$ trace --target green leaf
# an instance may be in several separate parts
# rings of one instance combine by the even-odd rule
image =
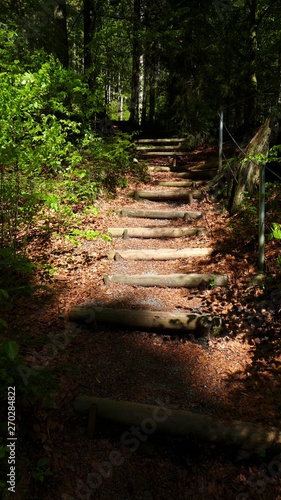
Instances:
[[[6,290],[2,289],[0,289],[0,296],[4,298],[4,299],[8,299],[9,297],[9,296]]]
[[[0,319],[0,326],[1,326],[6,329],[8,328],[8,326],[6,322],[6,321],[1,318]]]
[[[19,352],[19,349],[17,344],[15,341],[11,341],[9,340],[5,342],[3,346],[4,347],[4,351],[10,360],[13,361],[17,356]]]
[[[50,460],[48,457],[44,457],[40,459],[39,459],[37,463],[37,467],[42,467],[49,464]]]

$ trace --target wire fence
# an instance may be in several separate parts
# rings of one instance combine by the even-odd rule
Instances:
[[[262,272],[264,268],[265,260],[264,256],[265,252],[265,227],[270,230],[265,221],[265,170],[267,170],[281,182],[281,177],[269,167],[267,163],[270,158],[263,158],[259,161],[253,157],[251,157],[245,149],[241,147],[236,139],[225,124],[223,120],[223,110],[226,109],[222,107],[217,111],[220,118],[219,151],[219,166],[222,167],[222,156],[226,160],[223,150],[223,145],[227,143],[228,144],[233,142],[245,159],[249,160],[253,164],[259,168],[259,246],[258,267],[260,272]],[[233,170],[232,170],[230,162],[227,162],[227,170],[230,170],[237,185],[238,181]],[[224,143],[223,140],[223,130],[227,130],[226,131],[231,140]],[[280,126],[278,125],[277,133],[280,133]],[[276,119],[280,120],[280,116],[277,116]],[[235,106],[234,102],[233,106]]]

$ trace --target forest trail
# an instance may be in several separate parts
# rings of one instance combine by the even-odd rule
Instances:
[[[194,289],[201,291],[219,286],[228,287],[228,276],[218,271],[216,265],[211,266],[213,249],[210,245],[206,215],[206,206],[210,203],[206,191],[207,178],[211,179],[214,174],[215,161],[201,164],[196,162],[188,167],[183,160],[178,165],[178,160],[188,153],[182,149],[183,139],[144,139],[139,142],[138,151],[146,158],[154,157],[157,166],[150,165],[151,182],[146,188],[129,191],[127,201],[131,204],[120,207],[118,214],[120,221],[117,227],[108,227],[108,234],[115,239],[114,250],[109,251],[108,258],[111,262],[108,274],[103,277],[104,284],[110,287],[119,284],[142,288],[142,298],[139,304],[135,301],[123,309],[119,307],[115,315],[115,309],[96,307],[72,308],[70,319],[96,321],[97,325],[109,325],[119,327],[147,327],[154,330],[187,333],[193,332],[197,337],[206,336],[211,332],[219,333],[222,321],[219,315],[202,313],[199,302],[189,310],[184,305],[168,311],[165,304],[155,309],[154,288],[190,289],[188,296],[189,301],[194,297]],[[131,311],[129,307],[138,312],[137,323],[133,324]],[[205,206],[203,211],[198,210],[198,202],[204,203],[205,199]],[[137,209],[131,208],[133,200],[138,205]],[[169,317],[169,321],[165,321],[165,315]],[[158,164],[164,161],[165,166]]]
[[[255,271],[252,253],[228,234],[227,219],[220,206],[209,199],[205,182],[214,175],[216,159],[201,149],[177,161],[168,162],[167,154],[150,158],[150,178],[146,183],[134,182],[118,195],[114,208],[106,219],[108,232],[113,236],[111,248],[100,262],[99,278],[95,280],[97,287],[92,289],[86,301],[79,307],[73,298],[69,319],[87,324],[87,329],[71,350],[75,359],[81,359],[82,374],[74,383],[71,398],[84,395],[93,396],[106,405],[117,401],[134,403],[128,410],[129,419],[135,403],[187,410],[196,415],[210,416],[218,421],[242,420],[268,427],[268,414],[273,425],[274,408],[279,397],[277,386],[271,385],[269,398],[268,385],[257,377],[262,361],[258,352],[253,350],[253,345],[263,348],[266,337],[260,332],[257,340],[251,323],[256,306],[255,292],[247,289],[250,277]],[[75,454],[70,462],[82,479],[83,491],[89,492],[89,498],[117,498],[178,499],[197,498],[198,490],[208,498],[236,498],[240,491],[246,494],[250,488],[241,481],[241,474],[251,475],[246,467],[237,465],[205,443],[188,444],[184,439],[153,435],[137,437],[107,423],[95,429],[95,414],[91,412],[81,429],[81,415],[76,416],[75,433],[80,443],[58,442],[58,448],[64,447],[67,455]],[[123,465],[117,466],[110,458],[116,451]],[[179,187],[170,184],[183,179],[193,184]],[[77,491],[77,483],[71,479],[70,492]],[[268,498],[276,493],[267,486]],[[106,476],[99,464],[107,464]],[[135,452],[127,445],[136,442]],[[173,196],[165,195],[168,187]],[[196,188],[196,197],[191,194]]]
[[[40,412],[36,422],[52,464],[53,486],[46,499],[58,498],[65,500],[92,498],[103,500],[159,499],[163,500],[197,498],[199,490],[201,497],[236,499],[240,493],[252,494],[247,480],[255,477],[248,464],[238,463],[214,445],[192,439],[159,435],[131,435],[131,429],[99,421],[92,440],[87,435],[88,419],[75,411],[75,399],[82,395],[187,411],[227,422],[238,420],[267,427],[279,425],[281,366],[281,346],[278,315],[273,310],[264,316],[260,287],[249,287],[250,279],[256,271],[256,255],[245,237],[245,227],[234,232],[231,221],[220,205],[210,199],[205,187],[208,176],[215,168],[216,152],[203,147],[181,158],[172,171],[166,155],[150,159],[149,178],[138,180],[131,179],[128,187],[118,189],[115,198],[101,198],[99,215],[88,213],[82,220],[83,228],[104,233],[111,227],[119,230],[109,243],[100,238],[93,241],[84,241],[79,247],[62,238],[49,239],[43,248],[51,257],[50,263],[60,269],[54,280],[54,294],[47,295],[38,290],[31,302],[27,298],[13,317],[23,332],[35,331],[49,339],[50,344],[37,349],[29,358],[30,363],[53,367],[59,362],[73,364],[78,371],[61,372],[59,376],[61,391],[54,409]],[[196,182],[203,179],[202,196],[169,201],[155,200],[132,196],[136,192],[162,192],[174,179]],[[196,274],[196,287],[169,282],[142,284],[124,284],[114,277],[140,277],[153,280],[169,276],[173,279]],[[276,498],[275,482],[266,485],[267,498]],[[215,286],[215,279],[223,279],[222,286]],[[130,237],[130,231],[138,231],[138,237]],[[185,187],[190,194],[196,186]],[[32,315],[23,315],[23,310],[30,310]],[[260,325],[257,321],[264,317],[266,321]],[[182,188],[168,186],[169,190]]]

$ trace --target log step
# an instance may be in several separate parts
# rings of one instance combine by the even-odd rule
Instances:
[[[186,211],[164,210],[152,210],[130,209],[126,209],[120,209],[119,214],[122,217],[136,217],[141,218],[164,219],[182,219],[186,220],[193,219],[198,219],[202,217],[202,213],[194,211]]]
[[[160,406],[103,398],[91,397],[84,394],[75,398],[74,408],[77,413],[84,414],[89,414],[88,434],[91,438],[94,430],[90,417],[92,413],[94,422],[96,416],[107,421],[124,425],[126,429],[135,427],[141,430],[145,438],[155,432],[166,433],[173,436],[194,436],[199,440],[250,451],[265,450],[281,443],[281,433],[279,428],[267,428],[254,424],[237,420],[228,421],[218,420],[210,416],[173,408],[160,402]],[[121,443],[128,447],[133,446],[131,453],[137,448],[139,441],[132,438],[132,434],[128,432],[122,435]]]
[[[117,327],[127,327],[137,329],[141,328],[143,329],[152,328],[154,330],[187,331],[196,331],[201,334],[209,332],[213,328],[219,329],[221,326],[221,318],[216,316],[183,312],[178,311],[174,312],[146,310],[120,309],[108,308],[93,306],[89,305],[87,306],[80,306],[72,307],[70,314],[70,321],[83,322],[93,326],[106,325]]]
[[[170,145],[164,146],[166,145],[141,145],[136,147],[136,151],[146,154],[151,152],[154,153],[158,152],[160,153],[167,152],[172,156],[175,152],[176,151],[180,151],[182,147],[180,143],[178,144]],[[186,150],[185,154],[189,153]],[[171,153],[171,149],[172,147],[172,151]]]
[[[226,286],[228,282],[228,275],[200,274],[193,273],[191,274],[182,274],[160,275],[155,274],[131,275],[120,275],[104,276],[104,281],[105,285],[112,283],[117,283],[135,286],[152,287],[170,287],[174,288],[179,287],[192,288],[196,288],[201,284],[205,283],[211,286]]]
[[[173,249],[163,249],[127,250],[112,250],[108,255],[108,259],[113,259],[117,261],[121,258],[127,260],[147,260],[152,261],[171,260],[189,258],[202,257],[212,254],[212,248],[186,248],[181,250]]]
[[[195,181],[189,180],[191,181],[161,181],[157,184],[160,186],[167,187],[180,187],[178,188],[187,187],[192,187],[194,188],[204,183],[205,182],[201,180]]]
[[[137,200],[141,199],[145,199],[153,201],[168,201],[181,200],[191,202],[194,197],[198,199],[202,197],[202,191],[198,190],[190,191],[186,189],[175,189],[173,190],[157,191],[137,190],[130,192],[129,196],[133,197]]]
[[[122,237],[125,239],[130,237],[137,238],[177,238],[187,236],[197,236],[201,234],[207,230],[203,227],[189,228],[183,228],[163,227],[159,228],[155,227],[147,228],[149,227],[123,228],[116,228],[110,227],[107,232],[113,237]]]
[[[168,151],[154,150],[156,151],[149,151],[147,150],[146,152],[142,151],[140,152],[141,156],[147,157],[148,156],[154,157],[161,156],[168,156],[172,157],[177,156],[187,156],[190,152],[190,150],[184,151],[180,151],[182,152],[172,150]]]
[[[137,139],[135,142],[138,144],[152,144],[156,143],[157,144],[159,143],[164,144],[168,144],[181,143],[186,141],[188,139],[184,138],[161,138],[153,139],[150,138],[146,139]]]
[[[205,169],[189,170],[188,168],[180,167],[174,168],[167,166],[159,166],[155,167],[151,166],[147,169],[152,172],[171,172],[175,178],[176,177],[184,179],[197,180],[210,180],[216,175],[217,169],[211,169],[207,170]]]
[[[153,166],[149,166],[148,169],[148,171],[157,172],[170,172],[171,170],[172,169],[168,166],[159,166],[155,167]]]
[[[192,179],[196,180],[197,179],[202,181],[211,180],[216,174],[217,170],[207,170],[209,171],[203,170],[199,170],[195,171],[188,171],[182,172],[184,171],[178,172],[171,172],[175,178],[188,179],[192,180]]]

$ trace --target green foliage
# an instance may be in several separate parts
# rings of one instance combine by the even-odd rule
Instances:
[[[80,132],[79,124],[71,119],[71,112],[65,102],[71,93],[72,102],[71,106],[76,112],[79,105],[79,99],[85,90],[82,84],[78,85],[77,77],[71,79],[69,74],[50,56],[36,72],[22,71],[17,60],[10,66],[8,71],[0,73],[0,166],[1,226],[1,247],[11,242],[16,248],[18,228],[22,224],[30,224],[36,212],[42,205],[44,198],[47,204],[51,204],[50,195],[42,192],[44,186],[42,174],[50,176],[54,175],[58,172],[70,169],[81,160],[81,155],[69,140],[69,136]],[[69,81],[73,81],[70,89]]]
[[[281,240],[281,224],[275,223],[273,223],[272,226],[272,231],[269,235],[268,237],[271,241],[274,238],[280,240]],[[281,268],[281,255],[279,254],[277,258],[276,263],[277,268]]]
[[[18,253],[11,247],[4,248],[0,248],[0,284],[9,295],[10,299],[12,300],[22,294],[29,294],[32,290],[30,286],[30,279],[35,267],[35,266],[26,255]],[[1,299],[6,297],[2,295],[0,298],[0,309],[1,307]]]
[[[17,341],[9,339],[4,341],[0,337],[0,397],[2,402],[6,402],[7,406],[8,387],[15,387],[16,391],[15,395],[16,399],[16,410],[18,417],[21,413],[23,407],[25,411],[33,412],[35,404],[49,407],[54,405],[54,394],[58,392],[59,388],[57,377],[57,372],[64,368],[58,365],[55,369],[49,368],[47,369],[39,367],[30,367],[21,353],[20,355],[20,348]],[[52,475],[46,459],[40,459],[32,472],[33,477],[42,482],[46,477]],[[0,421],[1,434],[0,441],[0,458],[4,459],[7,452],[5,444],[5,434],[7,437],[7,417],[3,415]],[[25,431],[19,429],[17,435],[19,451],[22,455],[22,447],[23,445],[25,455],[29,455],[26,449],[26,443],[22,444],[22,435]],[[7,485],[2,480],[6,479],[6,474],[5,467],[3,467],[0,476],[0,491]]]
[[[33,404],[38,401],[42,404],[46,406],[52,405],[53,401],[52,395],[52,391],[58,391],[58,386],[54,370],[50,369],[30,368],[25,359],[20,353],[19,346],[17,342],[13,340],[6,340],[0,344],[0,393],[2,401],[7,399],[7,386],[15,386],[17,389],[17,399],[23,401]]]
[[[238,209],[241,215],[241,224],[246,228],[250,231],[250,234],[257,235],[259,219],[258,214],[257,197],[250,197],[248,192],[243,193],[243,200],[238,207]]]
[[[50,459],[47,457],[43,457],[38,460],[36,464],[32,469],[32,476],[35,480],[39,480],[40,482],[44,482],[46,478],[53,475],[53,474],[49,467]]]
[[[273,223],[272,227],[272,231],[269,236],[269,239],[273,239],[273,238],[277,239],[281,239],[281,224]]]
[[[9,297],[9,296],[6,290],[4,289],[0,289],[0,312],[5,302]],[[0,319],[0,332],[2,328],[3,329],[7,329],[8,325],[7,325],[6,321],[1,318]]]
[[[73,228],[69,233],[65,235],[65,238],[72,242],[74,244],[80,247],[81,243],[81,242],[78,238],[86,239],[88,241],[94,241],[96,238],[101,237],[104,241],[111,242],[112,238],[105,234],[101,234],[97,231],[92,230],[88,229],[83,230]]]
[[[140,170],[140,165],[138,168],[133,164],[134,148],[132,141],[132,136],[125,134],[117,134],[106,138],[102,138],[88,130],[85,135],[82,145],[82,152],[88,158],[92,156],[93,160],[93,174],[96,184],[102,186],[110,191],[114,191],[116,186],[125,187],[127,184],[126,174],[135,171]]]

